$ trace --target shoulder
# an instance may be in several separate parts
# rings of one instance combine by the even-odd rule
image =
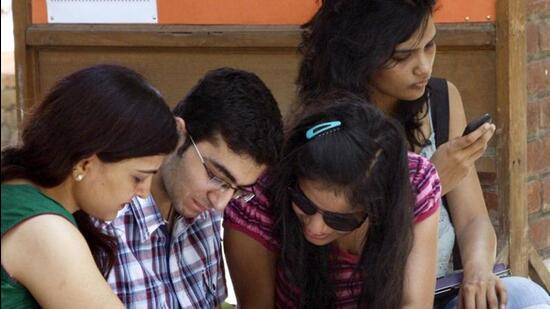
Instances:
[[[266,186],[266,178],[263,176],[253,188],[256,195],[251,201],[244,203],[234,200],[229,203],[224,213],[224,219],[230,221],[240,221],[240,223],[249,224],[256,222],[261,222],[269,224],[272,222],[271,206],[266,194],[267,189]]]
[[[255,198],[248,202],[244,203],[234,200],[229,203],[224,212],[224,227],[228,229],[233,229],[241,232],[259,241],[269,249],[277,248],[277,244],[273,237],[273,230],[274,220],[270,202],[265,194],[266,190],[264,178],[253,187],[256,194]]]
[[[436,170],[432,163],[427,159],[417,154],[412,152],[408,152],[408,157],[409,177],[413,186],[413,187],[417,188],[420,184],[426,181],[433,183],[439,182],[439,178]]]
[[[459,91],[455,85],[449,81],[447,81],[448,88],[449,102],[449,113],[450,117],[449,122],[449,138],[460,136],[466,125],[466,119],[464,107],[463,103],[462,98]]]
[[[49,214],[62,218],[76,226],[76,222],[72,214],[67,211],[63,206],[41,193],[37,188],[29,185],[6,185],[2,185],[1,209],[2,235],[15,227],[21,223],[35,217],[42,215]]]
[[[449,101],[449,106],[451,115],[453,114],[453,110],[455,110],[458,108],[462,110],[463,110],[462,101],[462,99],[460,93],[458,89],[452,82],[448,81],[446,81],[447,85]]]
[[[15,278],[24,277],[25,273],[32,272],[38,265],[46,266],[53,263],[54,260],[60,260],[76,252],[84,252],[90,254],[85,240],[78,230],[70,221],[63,217],[55,214],[41,214],[33,217],[21,222],[2,236],[2,263],[6,270]]]
[[[432,163],[425,158],[413,153],[408,153],[409,165],[409,175],[414,195],[415,195],[415,202],[413,211],[416,223],[433,214],[438,209],[441,196],[441,189],[440,180],[436,170]]]

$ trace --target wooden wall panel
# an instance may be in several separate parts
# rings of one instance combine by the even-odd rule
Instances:
[[[26,40],[39,55],[38,98],[61,77],[82,67],[100,63],[113,63],[128,66],[145,75],[165,96],[170,105],[174,106],[207,70],[223,66],[239,68],[254,72],[260,76],[272,91],[280,105],[283,114],[287,114],[295,96],[294,82],[300,58],[295,47],[299,41],[299,30],[295,27],[260,27],[254,26],[238,27],[170,26],[155,30],[150,26],[88,26],[51,25],[30,27]],[[462,95],[468,120],[478,115],[487,112],[496,115],[496,88],[494,38],[492,34],[494,29],[490,23],[473,27],[439,25],[438,50],[433,75],[447,78],[457,86]],[[494,138],[483,158],[476,162],[477,171],[492,173],[496,172],[495,151],[498,138]]]
[[[224,66],[234,67],[254,72],[267,84],[281,106],[283,114],[287,113],[288,107],[294,96],[294,81],[297,70],[299,58],[294,49],[286,48],[276,48],[254,49],[250,48],[230,49],[208,48],[158,48],[154,49],[120,48],[44,48],[40,51],[39,63],[40,71],[48,74],[40,74],[40,96],[44,95],[43,91],[48,89],[60,78],[71,72],[88,65],[103,63],[121,64],[134,69],[146,76],[164,95],[171,106],[175,105],[183,96],[204,74],[208,70]]]
[[[472,119],[480,114],[488,112],[494,116],[496,112],[495,101],[496,103],[495,72],[495,52],[491,50],[481,50],[477,51],[442,51],[437,53],[433,76],[444,76],[455,84],[461,93],[466,110],[466,115],[468,119]]]
[[[73,47],[69,48],[42,48],[39,53],[40,72],[48,72],[40,75],[40,94],[51,87],[55,81],[67,74],[82,67],[98,63],[116,63],[131,67],[145,75],[166,97],[170,105],[174,105],[207,70],[223,66],[236,67],[254,72],[260,76],[272,90],[282,109],[286,112],[294,97],[294,82],[300,58],[295,49],[289,48],[177,48],[84,48]],[[433,76],[443,76],[452,81],[462,93],[468,119],[485,112],[495,113],[495,84],[494,51],[483,50],[479,51],[445,51],[438,54]]]
[[[493,116],[493,120],[499,129],[499,124],[495,121],[496,117],[496,86],[495,63],[495,51],[490,49],[470,50],[465,49],[453,50],[446,50],[438,51],[435,62],[433,75],[445,77],[453,83],[460,91],[464,105],[467,119],[471,120],[480,115],[489,112]],[[478,172],[495,173],[496,169],[495,155],[497,142],[496,136],[490,142],[487,150],[483,157],[476,162],[476,167]]]

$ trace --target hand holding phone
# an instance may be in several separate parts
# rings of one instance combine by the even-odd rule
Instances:
[[[491,123],[492,118],[490,114],[486,113],[475,119],[470,122],[466,127],[462,135],[463,136],[467,135],[474,131],[481,126],[486,123]]]

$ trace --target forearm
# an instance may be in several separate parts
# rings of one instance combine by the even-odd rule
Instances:
[[[488,216],[481,216],[477,218],[474,218],[467,224],[456,231],[458,243],[460,250],[463,267],[466,272],[483,270],[491,272],[495,261],[496,249],[496,237],[495,232]]]
[[[275,266],[275,255],[264,247],[258,241],[247,235],[239,231],[226,227],[224,234],[224,247],[227,263],[233,283],[236,295],[240,308],[273,308],[274,302]]]
[[[413,246],[406,264],[403,300],[403,308],[431,308],[433,303],[436,272],[437,240],[437,229],[439,218],[439,209],[434,214],[427,218],[422,222],[416,224],[414,228],[414,241]]]

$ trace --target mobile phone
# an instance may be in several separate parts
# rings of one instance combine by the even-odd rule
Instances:
[[[462,135],[463,136],[467,135],[474,131],[481,126],[486,123],[491,123],[492,118],[490,114],[486,113],[475,119],[470,122],[466,127]]]

